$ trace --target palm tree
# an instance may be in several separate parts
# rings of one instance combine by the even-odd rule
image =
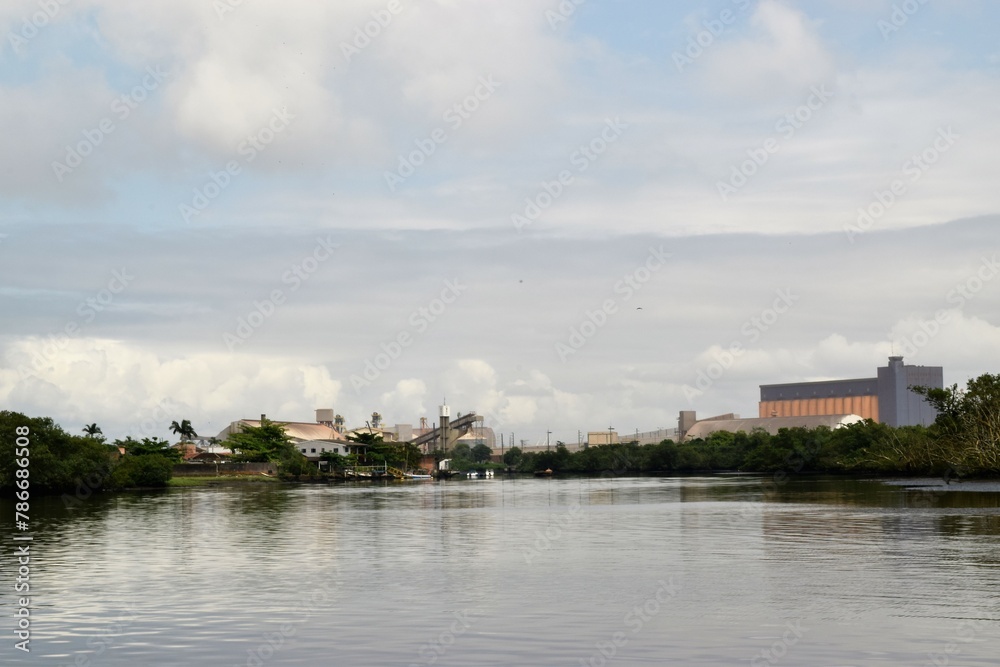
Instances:
[[[383,435],[374,433],[369,426],[369,432],[364,432],[358,431],[354,433],[347,435],[346,439],[365,448],[359,452],[363,461],[368,462],[368,455],[370,450],[383,443]]]
[[[172,421],[170,428],[172,432],[181,436],[182,440],[189,440],[197,436],[197,434],[193,428],[190,421],[185,419],[179,423],[176,421]]]
[[[103,435],[101,428],[95,423],[84,426],[83,431],[87,437],[97,438],[99,436]]]

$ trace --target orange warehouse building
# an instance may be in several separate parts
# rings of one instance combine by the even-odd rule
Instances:
[[[765,385],[760,385],[759,418],[856,414],[865,419],[897,426],[933,423],[936,413],[922,397],[909,390],[911,386],[918,385],[939,388],[943,387],[943,372],[941,368],[905,365],[901,357],[890,357],[889,365],[877,369],[877,377],[856,379]]]

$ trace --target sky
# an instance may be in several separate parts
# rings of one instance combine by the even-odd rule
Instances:
[[[943,366],[946,385],[1000,369],[1000,299],[996,146],[1000,145],[1000,5],[984,0],[731,0],[662,2],[658,0],[285,0],[6,0],[0,10],[0,408],[51,417],[72,433],[95,421],[109,438],[169,436],[168,424],[185,419],[209,437],[241,417],[312,421],[315,408],[333,408],[355,427],[377,410],[388,424],[436,420],[441,401],[531,445],[613,428],[622,433],[674,428],[680,410],[756,416],[760,384],[872,376],[895,353],[915,364]]]

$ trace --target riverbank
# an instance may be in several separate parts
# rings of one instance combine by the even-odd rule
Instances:
[[[279,478],[260,475],[228,475],[224,476],[174,476],[165,485],[169,488],[230,485],[241,484],[265,484],[286,483]]]

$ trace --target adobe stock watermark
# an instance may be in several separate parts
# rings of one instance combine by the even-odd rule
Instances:
[[[980,266],[969,276],[955,285],[947,292],[945,299],[947,303],[954,306],[954,310],[961,312],[968,303],[977,297],[982,290],[1000,274],[1000,262],[995,254],[991,258],[983,257]],[[894,340],[895,349],[903,356],[914,357],[935,338],[953,321],[951,310],[937,310],[932,320],[919,319],[919,329],[906,336],[899,337],[890,332],[889,337]]]
[[[521,212],[516,212],[511,215],[511,221],[518,233],[531,224],[560,197],[575,180],[574,170],[564,169],[551,181],[542,181],[540,188],[536,195],[525,198],[525,206]],[[617,118],[607,119],[600,133],[588,142],[579,146],[569,157],[570,164],[575,170],[576,174],[582,174],[588,170],[595,161],[607,152],[611,144],[617,142],[623,133],[630,126]]]
[[[961,310],[967,303],[975,298],[984,289],[985,285],[995,279],[1000,272],[1000,263],[995,253],[991,258],[982,257],[980,265],[973,274],[956,284],[946,295],[946,301]]]
[[[51,165],[56,179],[60,183],[84,163],[87,157],[93,154],[97,147],[103,144],[106,138],[118,129],[115,119],[120,123],[126,121],[137,108],[169,77],[169,73],[164,71],[158,66],[146,67],[145,75],[138,84],[128,92],[117,97],[110,103],[110,115],[104,117],[92,128],[82,130],[82,139],[75,144],[65,146],[65,154],[61,161],[53,161]]]
[[[858,209],[856,223],[845,225],[844,230],[849,242],[854,245],[857,238],[872,229],[900,199],[910,191],[910,186],[918,182],[941,158],[946,152],[950,150],[961,136],[955,133],[951,126],[939,128],[933,141],[926,148],[910,157],[902,164],[900,178],[894,179],[886,189],[873,191],[874,199],[869,205]]]
[[[810,88],[810,94],[804,103],[777,120],[773,128],[779,136],[768,137],[760,145],[746,150],[747,159],[731,166],[729,181],[717,181],[716,186],[722,202],[728,203],[730,196],[737,193],[742,188],[769,162],[772,156],[780,151],[783,142],[793,138],[795,134],[814,118],[815,114],[821,110],[834,95],[824,84]]]
[[[659,580],[659,587],[652,596],[645,600],[642,604],[636,605],[624,615],[622,623],[629,632],[621,630],[614,632],[608,641],[598,641],[594,646],[594,651],[586,658],[579,658],[580,667],[604,667],[612,660],[619,656],[619,651],[627,645],[631,637],[639,634],[651,620],[657,616],[662,610],[663,606],[676,597],[682,589],[681,585],[675,583],[672,576],[666,580]]]
[[[608,322],[611,317],[619,312],[619,298],[607,298],[594,310],[587,309],[583,319],[576,325],[570,328],[568,338],[564,341],[555,342],[555,350],[563,364],[574,354],[583,348]],[[648,256],[642,264],[616,282],[612,289],[614,293],[621,296],[621,304],[627,303],[647,283],[652,279],[653,275],[665,266],[667,261],[672,255],[663,251],[662,245],[658,248],[650,247]]]
[[[223,342],[232,353],[237,347],[247,342],[286,301],[288,296],[284,288],[274,288],[264,299],[253,301],[253,307],[247,315],[239,317],[233,332],[227,331],[223,333]],[[294,293],[318,271],[321,266],[331,258],[340,246],[332,241],[331,236],[324,238],[317,238],[315,246],[304,258],[290,266],[281,276],[281,283],[288,286],[288,293]]]
[[[274,632],[262,633],[262,640],[256,647],[248,649],[245,667],[263,667],[279,651],[283,648],[288,640],[296,634],[298,630],[297,626],[307,622],[331,599],[331,594],[339,582],[333,582],[321,581],[318,589],[311,588],[311,593],[293,612],[297,617],[286,620]]]
[[[421,657],[419,662],[410,663],[409,667],[421,667],[433,665],[451,649],[457,642],[472,626],[471,618],[475,615],[466,609],[461,611],[453,613],[454,620],[449,627],[441,632],[435,637],[420,647],[417,654]]]
[[[561,0],[555,10],[547,9],[544,15],[551,29],[556,30],[561,24],[566,22],[574,14],[579,6],[585,4],[586,0]]]
[[[986,619],[965,619],[957,627],[953,636],[943,648],[943,652],[935,653],[928,653],[928,661],[924,663],[925,667],[950,667],[952,658],[961,653],[961,644],[968,644],[973,642],[976,636],[992,627],[998,622],[1000,618],[991,617]]]
[[[287,129],[295,115],[286,110],[273,109],[271,118],[256,132],[246,137],[237,148],[237,155],[243,158],[241,162],[235,159],[227,162],[221,171],[211,172],[207,181],[201,186],[194,189],[190,203],[179,203],[178,208],[181,219],[186,223],[190,223],[193,218],[198,216],[231,185],[234,179],[241,174],[244,166],[250,164],[269,146],[275,141],[276,137]]]
[[[455,278],[445,281],[439,296],[412,312],[408,319],[409,328],[401,331],[387,342],[380,343],[381,352],[365,360],[363,371],[351,375],[350,381],[357,395],[364,388],[369,386],[381,377],[403,353],[408,348],[413,344],[418,336],[426,332],[458,299],[468,287]]]
[[[447,142],[449,138],[449,130],[437,126],[425,137],[414,140],[415,149],[405,154],[398,155],[396,171],[385,171],[383,175],[389,191],[393,193],[437,152],[439,146]],[[451,132],[458,130],[504,84],[495,81],[492,74],[485,77],[480,77],[477,86],[471,93],[444,112],[442,120],[448,124]]]
[[[224,20],[226,16],[245,4],[245,0],[213,0],[212,6],[220,22]]]
[[[705,52],[715,44],[718,38],[722,36],[726,28],[734,24],[737,18],[737,12],[744,13],[752,6],[752,0],[731,0],[736,7],[735,11],[729,8],[722,10],[715,19],[709,19],[701,22],[702,30],[690,36],[687,43],[682,51],[674,51],[672,55],[673,62],[679,73],[683,73],[685,69],[703,56]]]
[[[746,353],[746,343],[753,344],[760,340],[763,334],[772,329],[784,315],[788,313],[800,299],[789,287],[775,291],[776,296],[770,307],[764,309],[758,314],[745,321],[740,328],[741,339],[734,340],[727,349],[719,348],[713,350],[714,361],[698,371],[693,386],[687,384],[683,385],[683,391],[689,403],[693,403],[695,399],[701,396],[729,371],[735,365],[736,361]]]
[[[768,667],[776,664],[783,658],[787,656],[789,649],[798,644],[807,628],[803,628],[801,618],[787,624],[786,629],[779,638],[772,643],[767,649],[763,649],[750,660],[751,667]]]
[[[571,532],[587,524],[586,514],[581,512],[582,508],[578,502],[574,502],[564,513],[558,516],[550,515],[548,523],[544,530],[538,529],[534,531],[536,538],[532,544],[532,548],[522,548],[522,555],[526,564],[531,565],[534,559],[551,549],[554,543],[561,539],[566,532]]]
[[[80,335],[83,325],[91,323],[102,313],[110,308],[118,297],[124,292],[135,279],[126,266],[119,270],[111,270],[111,277],[106,286],[95,294],[82,300],[76,308],[76,313],[80,316],[80,320],[69,320],[60,332],[50,333],[46,338],[40,351],[31,355],[31,369],[23,363],[18,366],[20,380],[31,376],[40,377],[39,373],[47,368],[69,344],[71,340]]]
[[[909,21],[914,16],[930,1],[928,0],[905,0],[898,4],[893,4],[891,13],[888,19],[881,19],[877,22],[877,26],[881,34],[884,41],[888,41],[892,35],[902,29]]]
[[[32,40],[59,15],[70,0],[37,0],[39,10],[23,18],[19,32],[9,31],[7,37],[12,49],[19,57],[26,54],[28,43]]]
[[[96,468],[85,477],[77,478],[73,495],[64,492],[61,497],[62,503],[66,509],[72,509],[80,506],[96,492],[100,490],[112,472],[110,465],[103,465]],[[176,414],[180,406],[169,399],[163,399],[156,406],[149,417],[140,422],[132,424],[127,429],[128,436],[138,439],[155,436],[166,423],[170,415]]]
[[[129,603],[115,621],[107,624],[94,636],[88,638],[86,642],[87,652],[77,652],[72,664],[65,664],[61,667],[90,667],[95,664],[100,664],[100,660],[94,660],[101,656],[114,645],[115,640],[124,635],[128,627],[139,618],[135,604]]]
[[[403,11],[404,7],[401,0],[390,0],[383,9],[375,10],[371,12],[372,19],[363,25],[355,28],[353,38],[350,42],[342,41],[339,46],[347,64],[365,49],[387,29],[398,15]]]
[[[786,454],[779,469],[774,472],[769,478],[765,477],[760,478],[761,499],[753,501],[741,501],[737,503],[739,510],[727,513],[727,519],[730,524],[739,524],[751,518],[759,519],[763,516],[767,505],[762,499],[770,495],[775,494],[795,476],[802,472],[806,465],[816,460],[821,450],[821,443],[814,441],[801,445]]]

